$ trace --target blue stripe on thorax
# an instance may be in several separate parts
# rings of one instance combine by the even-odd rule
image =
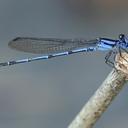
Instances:
[[[116,44],[118,40],[114,40],[105,38],[100,38],[98,45],[98,50],[109,50],[113,48],[115,45],[116,47]]]

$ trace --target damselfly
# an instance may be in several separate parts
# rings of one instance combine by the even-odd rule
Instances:
[[[77,39],[65,39],[47,38],[36,38],[22,37],[18,37],[9,42],[8,46],[12,48],[20,51],[38,54],[42,54],[41,56],[24,59],[10,61],[2,63],[0,63],[0,66],[8,66],[23,63],[25,63],[38,60],[49,59],[55,57],[61,56],[68,55],[81,52],[87,52],[102,51],[109,51],[105,58],[107,64],[113,65],[113,63],[110,59],[110,57],[114,52],[114,54],[118,52],[121,53],[121,50],[127,51],[126,50],[128,47],[128,39],[124,34],[120,34],[118,39],[117,40],[106,38],[99,38],[91,40]]]

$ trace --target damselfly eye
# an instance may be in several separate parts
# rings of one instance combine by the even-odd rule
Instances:
[[[124,40],[125,36],[124,34],[120,34],[119,37],[120,40]]]

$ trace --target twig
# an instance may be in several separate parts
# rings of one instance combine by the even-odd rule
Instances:
[[[106,79],[103,83],[95,93],[89,100],[85,105],[78,115],[76,117],[72,123],[67,127],[70,128],[92,128],[92,127],[100,117],[110,104],[116,96],[121,90],[125,83],[128,79],[128,62],[125,60],[128,60],[128,54],[122,53],[123,58],[118,55],[116,57],[115,65],[116,69],[113,69]]]

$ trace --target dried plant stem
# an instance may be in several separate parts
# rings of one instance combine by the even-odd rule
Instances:
[[[101,86],[99,88],[95,93],[89,100],[85,105],[78,115],[76,117],[72,123],[67,127],[70,128],[92,128],[92,127],[100,117],[110,104],[113,100],[115,97],[120,91],[124,85],[128,78],[128,61],[126,64],[126,60],[120,58],[119,54],[116,58],[117,63],[116,61],[115,65],[118,70],[118,71],[114,69],[112,71],[108,76]],[[124,55],[123,53],[124,58],[128,60],[128,55],[124,53]]]

